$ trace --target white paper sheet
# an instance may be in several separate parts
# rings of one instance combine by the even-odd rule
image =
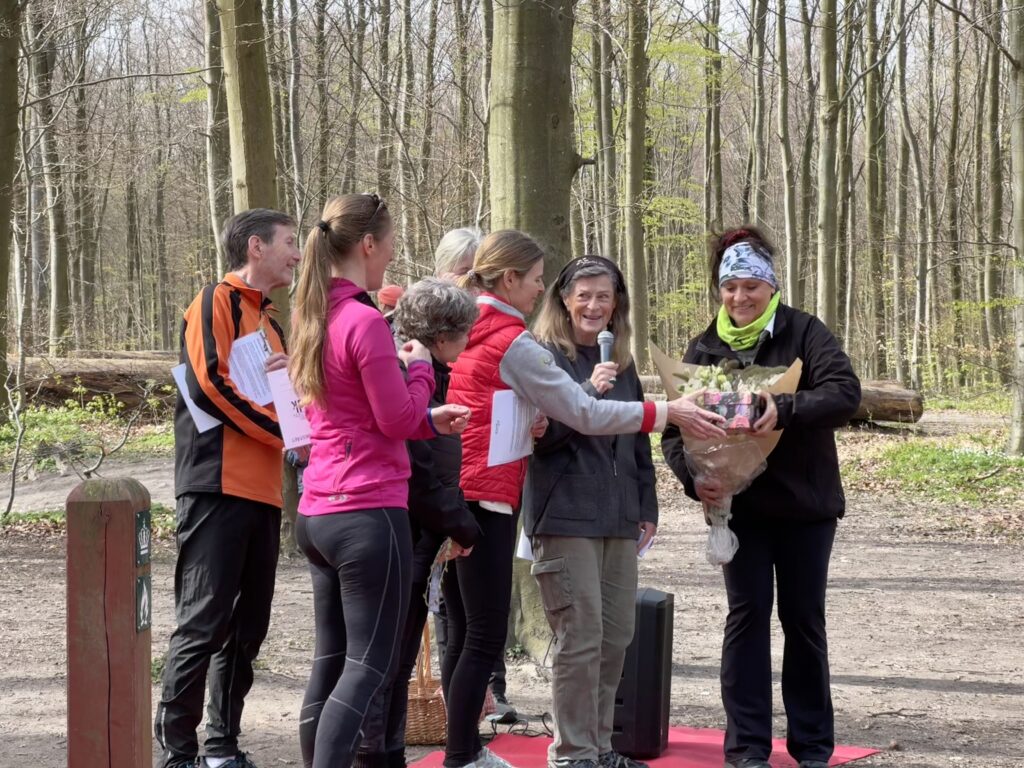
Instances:
[[[519,537],[515,554],[516,558],[532,562],[535,558],[531,541],[525,534],[522,528],[519,533]]]
[[[186,364],[182,363],[171,369],[172,376],[181,394],[186,406],[194,421],[198,432],[202,433],[222,423],[220,420],[199,408],[190,396],[186,380]]]
[[[273,399],[281,430],[285,449],[290,449],[309,444],[311,430],[298,397],[289,379],[287,369],[279,369],[266,374],[273,395]]]
[[[538,410],[511,390],[499,390],[493,394],[488,461],[488,467],[508,463],[529,455],[533,453],[533,440],[530,431]]]
[[[273,397],[264,367],[265,361],[272,351],[264,332],[259,330],[233,340],[228,362],[229,374],[238,389],[245,397],[262,406],[268,405],[272,401]]]
[[[655,542],[656,536],[652,537],[650,541],[640,549],[638,551],[638,558],[643,558],[651,548]]]

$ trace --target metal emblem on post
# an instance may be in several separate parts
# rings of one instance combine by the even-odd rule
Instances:
[[[150,562],[151,550],[151,512],[149,508],[144,510],[140,510],[135,513],[135,563],[137,567],[144,565]]]
[[[139,633],[149,629],[151,625],[152,604],[151,587],[151,576],[148,574],[142,576],[138,576],[136,580],[136,632]]]

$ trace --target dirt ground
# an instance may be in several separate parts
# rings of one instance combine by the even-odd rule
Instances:
[[[971,511],[851,491],[847,516],[840,526],[830,573],[828,616],[837,736],[842,742],[878,748],[883,752],[856,765],[919,768],[926,766],[1018,766],[1024,752],[1024,602],[1023,545],[972,538],[936,522]],[[62,537],[8,532],[0,535],[0,768],[34,765],[56,768],[66,764],[64,543]],[[722,727],[724,718],[718,691],[718,661],[726,607],[721,573],[703,560],[705,526],[663,466],[660,471],[661,526],[657,542],[641,566],[641,584],[675,593],[672,722],[695,726]],[[261,766],[301,766],[297,744],[297,716],[312,645],[310,584],[302,561],[281,561],[270,633],[245,710],[243,744]],[[163,657],[173,622],[173,547],[166,543],[156,547],[153,569],[154,609],[152,640],[154,660]],[[509,696],[522,712],[538,714],[550,708],[549,683],[544,668],[519,660],[509,665]],[[76,479],[42,477],[19,493],[20,509],[60,506]],[[133,474],[151,489],[154,500],[170,505],[171,461],[159,460],[116,468]],[[784,735],[781,697],[776,687],[776,735]],[[776,671],[781,663],[781,632],[773,640]]]

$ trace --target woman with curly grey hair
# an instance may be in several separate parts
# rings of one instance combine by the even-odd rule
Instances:
[[[353,766],[368,768],[405,768],[405,730],[409,681],[420,645],[420,639],[428,611],[424,598],[432,566],[446,540],[452,540],[446,556],[457,557],[471,550],[480,532],[479,526],[467,506],[459,486],[461,463],[461,444],[458,437],[445,435],[429,440],[408,440],[411,469],[409,484],[409,515],[413,544],[410,600],[400,647],[397,672],[390,687],[383,690],[368,711],[363,727],[363,740]],[[449,366],[466,347],[469,330],[478,315],[475,299],[466,291],[440,278],[426,278],[409,288],[398,303],[393,316],[395,333],[401,341],[418,341],[430,351],[436,387],[430,403],[444,404],[448,388]]]
[[[461,339],[463,348],[469,330],[478,315],[478,310],[473,296],[467,291],[446,280],[434,277],[428,277],[410,287],[403,296],[395,311],[393,326],[397,335],[404,341],[416,339],[430,349],[439,344],[446,345],[439,348],[442,353],[454,341]]]

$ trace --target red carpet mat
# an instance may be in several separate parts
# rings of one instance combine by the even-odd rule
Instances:
[[[724,761],[722,747],[724,734],[721,730],[674,727],[670,729],[668,749],[659,759],[646,761],[658,768],[722,768]],[[552,739],[545,737],[534,738],[505,734],[495,738],[489,745],[492,750],[518,768],[545,768],[547,763],[547,749]],[[837,766],[875,754],[878,750],[837,745],[830,766]],[[771,762],[772,768],[795,768],[796,764],[786,752],[784,739],[774,740]],[[412,764],[418,768],[441,768],[443,761],[443,752],[437,751]]]

